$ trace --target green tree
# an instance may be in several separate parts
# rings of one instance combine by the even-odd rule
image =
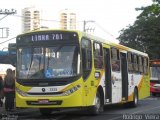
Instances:
[[[151,59],[160,59],[160,0],[153,0],[153,4],[149,6],[146,7],[136,8],[137,11],[140,10],[142,11],[140,15],[137,18],[133,25],[129,25],[126,29],[122,29],[120,32],[120,36],[118,38],[121,44],[125,45],[132,48],[148,53]]]

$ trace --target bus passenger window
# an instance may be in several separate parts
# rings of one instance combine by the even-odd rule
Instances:
[[[138,72],[138,62],[137,55],[133,55],[134,65],[134,72]]]
[[[142,58],[143,57],[139,56],[139,72],[142,73],[143,73],[143,63]]]
[[[144,68],[144,74],[148,74],[148,59],[146,58],[144,58],[144,65],[143,70]]]
[[[111,51],[111,59],[112,57],[111,61],[112,59],[111,65],[112,63],[112,70],[115,71],[120,71],[120,65],[119,54],[119,50],[115,49],[117,48],[112,48]]]
[[[96,43],[96,42],[92,45],[94,45],[94,64],[95,68],[100,69],[104,68],[103,67],[103,59],[102,46],[100,43]]]
[[[112,70],[115,71],[120,71],[119,62],[120,61],[112,61]]]
[[[128,55],[128,70],[129,72],[133,72],[133,57],[132,53],[129,52]]]

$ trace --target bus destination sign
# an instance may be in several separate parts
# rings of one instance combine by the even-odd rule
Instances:
[[[38,41],[42,41],[55,40],[63,40],[64,38],[63,34],[59,33],[54,34],[54,33],[50,34],[37,34],[39,35],[35,34],[36,35],[31,35],[31,41],[35,42]],[[65,37],[66,37],[66,36],[65,35]]]
[[[39,32],[35,33],[22,35],[17,38],[17,43],[23,44],[28,43],[44,42],[48,42],[59,41],[65,41],[63,40],[67,41],[65,40],[70,41],[75,41],[75,38],[77,41],[78,37],[77,34],[74,32]]]

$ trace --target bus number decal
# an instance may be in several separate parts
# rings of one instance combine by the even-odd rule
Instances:
[[[52,39],[55,40],[62,40],[63,39],[62,34],[52,34]]]
[[[50,91],[54,92],[52,91],[57,91],[57,88],[50,88]]]

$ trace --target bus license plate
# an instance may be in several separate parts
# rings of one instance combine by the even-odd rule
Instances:
[[[40,103],[43,104],[49,103],[49,100],[47,99],[41,99],[37,101]]]

